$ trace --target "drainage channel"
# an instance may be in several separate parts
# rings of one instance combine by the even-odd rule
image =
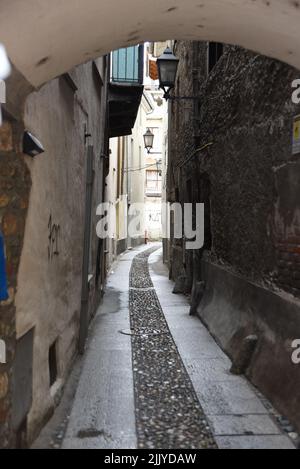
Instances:
[[[131,329],[126,331],[119,331],[131,335],[132,347],[137,435],[139,448],[152,449],[202,449],[217,448],[212,433],[189,376],[185,368],[169,329],[152,282],[149,272],[148,258],[158,248],[152,248],[135,257],[132,264],[130,275],[130,289],[129,300]]]

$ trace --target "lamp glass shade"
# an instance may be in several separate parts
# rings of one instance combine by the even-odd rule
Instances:
[[[157,59],[158,72],[159,76],[160,87],[163,89],[168,88],[174,88],[175,84],[178,67],[179,61],[173,53],[170,48],[167,48],[163,54]]]
[[[149,128],[146,133],[144,135],[145,148],[150,152],[150,151],[153,147],[154,139],[154,135]]]

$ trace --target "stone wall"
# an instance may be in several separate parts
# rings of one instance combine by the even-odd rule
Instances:
[[[169,173],[169,200],[176,200],[175,189],[180,202],[197,201],[204,197],[205,178],[209,188],[210,222],[213,240],[212,257],[249,279],[274,288],[278,286],[296,294],[298,289],[299,213],[299,191],[297,184],[300,167],[300,158],[292,155],[292,139],[293,119],[300,111],[300,107],[293,104],[291,98],[292,92],[291,83],[298,75],[297,71],[283,64],[235,47],[225,47],[225,52],[211,73],[207,76],[207,45],[202,43],[179,42],[177,54],[181,60],[175,95],[199,95],[201,105],[198,113],[191,103],[172,103],[172,144]],[[179,273],[173,272],[174,279]]]
[[[292,103],[292,81],[300,76],[298,71],[284,64],[236,47],[224,46],[224,53],[209,74],[207,64],[207,43],[178,42],[176,52],[181,61],[175,91],[176,96],[199,96],[199,106],[185,101],[171,104],[172,118],[171,124],[168,184],[169,201],[205,203],[205,245],[201,251],[186,251],[184,240],[172,240],[169,244],[171,275],[176,282],[176,291],[191,294],[192,304],[191,313],[198,313],[234,361],[243,348],[243,340],[250,334],[258,334],[257,349],[246,373],[259,386],[283,413],[300,428],[299,408],[291,391],[300,385],[300,369],[291,363],[292,341],[300,337],[300,326],[296,316],[300,309],[299,257],[300,249],[299,223],[300,207],[299,179],[300,175],[300,155],[292,155],[293,119],[300,114],[300,106]]]

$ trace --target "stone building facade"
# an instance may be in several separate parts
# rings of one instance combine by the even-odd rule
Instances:
[[[245,360],[244,370],[254,383],[268,395],[282,412],[300,428],[300,409],[295,391],[300,385],[300,368],[292,363],[292,341],[300,337],[300,286],[299,281],[300,255],[300,155],[293,151],[293,130],[295,119],[300,113],[300,107],[292,102],[292,81],[300,77],[298,71],[284,64],[236,47],[211,43],[179,41],[175,46],[176,54],[180,60],[175,95],[194,97],[198,99],[170,102],[171,123],[169,141],[168,184],[168,201],[173,202],[205,203],[205,245],[200,251],[185,250],[185,240],[174,239],[165,247],[170,269],[170,276],[177,282],[175,291],[191,294],[191,313],[199,315],[235,362],[239,363],[247,348],[247,338],[252,337],[256,344]]]
[[[106,275],[110,265],[109,246],[97,233],[97,225],[102,218],[97,209],[99,205],[107,201],[110,166],[115,164],[109,149],[110,138],[122,138],[131,133],[135,123],[143,92],[143,45],[137,45],[90,61],[50,81],[38,89],[33,89],[15,68],[7,82],[7,101],[3,109],[4,122],[0,129],[0,215],[1,247],[5,241],[5,252],[1,252],[1,283],[6,289],[0,300],[0,448],[26,447],[34,440],[59,403],[76,354],[84,353],[89,324],[95,313],[105,290]],[[133,78],[122,84],[122,77],[114,74],[115,70],[122,72],[122,61],[131,52],[136,58]],[[39,144],[40,154],[33,154],[25,147],[28,142],[28,132]]]
[[[0,130],[0,215],[1,229],[5,242],[6,265],[9,299],[0,303],[0,338],[6,343],[6,364],[0,364],[0,447],[11,447],[27,445],[36,437],[58,403],[80,343],[83,350],[87,325],[96,310],[102,294],[105,280],[104,249],[96,235],[96,206],[104,200],[104,183],[108,168],[107,97],[109,74],[109,57],[105,57],[78,67],[69,73],[53,80],[36,91],[24,85],[25,81],[14,71],[7,83],[7,104],[4,108],[4,123]],[[42,142],[46,152],[33,158],[23,153],[23,130],[28,130]]]

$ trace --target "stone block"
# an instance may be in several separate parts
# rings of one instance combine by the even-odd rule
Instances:
[[[9,204],[10,200],[9,196],[5,194],[1,194],[3,195],[0,195],[0,208],[5,208]]]
[[[14,288],[9,288],[8,291],[9,298],[5,301],[0,302],[0,305],[3,306],[9,306],[13,304],[14,302],[15,296],[15,292]]]
[[[293,444],[289,438],[284,436],[278,435],[267,436],[234,436],[218,437],[216,439],[219,449],[263,449],[276,450],[281,449],[290,450],[295,449]]]
[[[4,236],[12,236],[17,234],[18,228],[18,221],[16,216],[10,213],[7,213],[3,218],[2,225],[2,229]]]
[[[280,434],[280,430],[268,415],[213,415],[208,417],[212,426],[214,434],[218,436],[235,435],[273,435]]]
[[[4,374],[0,374],[0,399],[1,399],[5,398],[8,392],[9,384],[8,376],[7,373],[2,373]]]
[[[13,150],[13,139],[12,128],[11,124],[7,121],[3,123],[3,124],[0,128],[0,151],[4,151],[8,152]]]
[[[8,421],[9,413],[9,402],[5,399],[1,400],[0,401],[0,424],[3,424],[7,422]],[[2,445],[2,442],[1,443]]]

